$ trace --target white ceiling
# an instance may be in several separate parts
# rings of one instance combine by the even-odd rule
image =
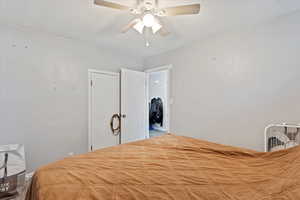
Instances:
[[[95,6],[93,4],[93,0],[0,0],[0,22],[6,24],[16,26],[20,26],[39,31],[43,31],[55,34],[61,36],[84,40],[98,45],[101,47],[109,47],[114,48],[140,56],[148,56],[164,52],[206,37],[212,34],[264,22],[276,17],[294,12],[300,8],[300,0],[160,0],[161,6],[167,5],[168,6],[199,2],[201,3],[201,14],[192,16],[184,16],[168,17],[164,19],[167,27],[172,34],[164,38],[159,36],[151,37],[151,46],[146,48],[143,36],[132,30],[125,34],[120,34],[120,29],[133,18],[129,13],[112,9]],[[136,0],[110,0],[126,5],[133,5]]]

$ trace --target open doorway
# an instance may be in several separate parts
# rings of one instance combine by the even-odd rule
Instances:
[[[170,90],[170,74],[171,66],[162,67],[156,68],[146,71],[147,75],[148,87],[148,94],[149,128],[149,137],[153,137],[162,135],[168,133],[170,128],[170,122],[169,118],[170,114],[170,100],[169,96]]]

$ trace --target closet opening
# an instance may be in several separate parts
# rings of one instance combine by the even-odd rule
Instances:
[[[170,112],[170,72],[171,66],[163,67],[153,69],[146,71],[147,75],[148,89],[148,99],[149,131],[149,138],[163,135],[170,132],[170,118],[169,120]]]

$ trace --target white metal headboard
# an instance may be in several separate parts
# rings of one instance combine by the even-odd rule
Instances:
[[[265,140],[265,152],[272,151],[280,150],[281,149],[285,149],[299,145],[300,145],[300,124],[292,124],[285,123],[281,124],[274,124],[268,125],[265,129],[265,134],[264,132]],[[293,129],[294,132],[289,132],[289,129]]]

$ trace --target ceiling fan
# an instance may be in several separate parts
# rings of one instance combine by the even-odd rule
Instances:
[[[195,4],[163,8],[159,8],[159,0],[136,0],[136,6],[132,8],[124,5],[103,0],[94,0],[94,3],[99,6],[102,6],[120,10],[128,11],[137,17],[135,18],[122,28],[122,33],[126,33],[128,31],[132,28],[141,34],[143,34],[146,29],[150,29],[153,34],[159,33],[162,36],[166,36],[171,33],[164,27],[161,18],[168,16],[187,15],[199,14],[200,10],[200,4]]]

